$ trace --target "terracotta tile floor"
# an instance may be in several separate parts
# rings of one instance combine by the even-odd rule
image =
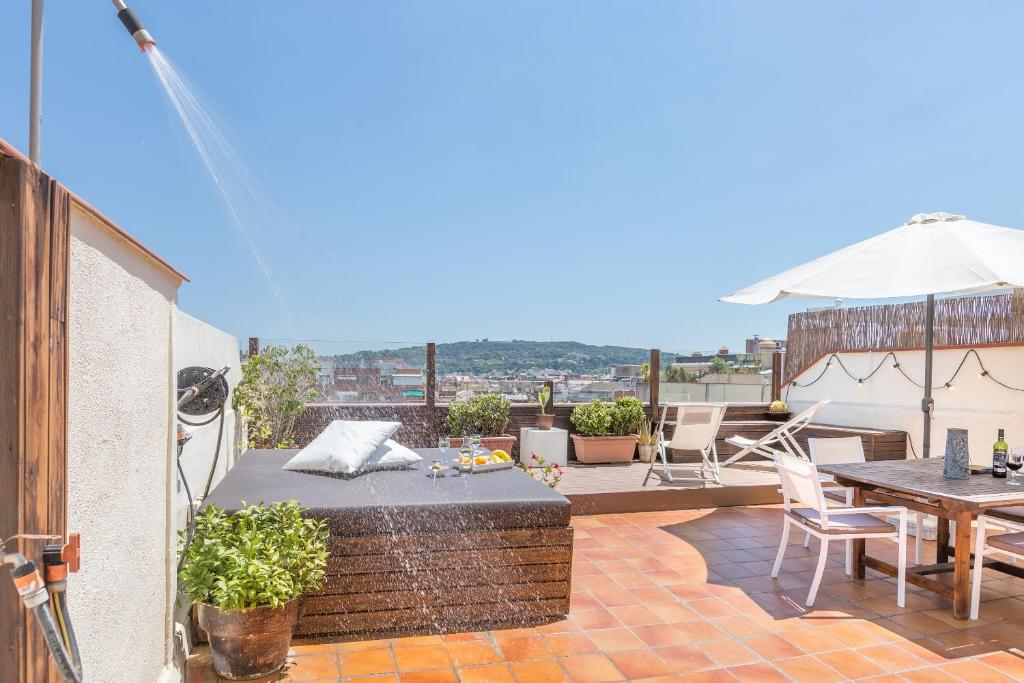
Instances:
[[[822,683],[847,680],[940,682],[945,681],[995,682],[1024,680],[1024,581],[999,574],[985,574],[981,620],[971,622],[952,619],[949,601],[909,586],[906,609],[896,607],[894,582],[869,571],[868,579],[853,582],[842,573],[842,544],[836,544],[814,609],[802,607],[817,554],[816,544],[808,552],[797,542],[789,547],[782,574],[776,582],[768,576],[779,538],[781,510],[775,507],[736,507],[715,509],[577,517],[572,520],[576,531],[572,613],[568,619],[536,628],[345,643],[295,642],[288,669],[274,680],[303,681],[519,681],[696,681],[713,683],[787,681]],[[214,682],[207,653],[202,650],[190,659],[188,682]],[[895,555],[895,544],[880,541],[868,543],[872,555]],[[926,544],[925,560],[934,557],[933,544]]]

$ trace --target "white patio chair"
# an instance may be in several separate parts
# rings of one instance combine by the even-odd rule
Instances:
[[[865,455],[861,438],[855,436],[851,437],[825,438],[808,438],[809,459],[816,465],[859,463],[865,462]],[[831,485],[836,480],[830,475],[821,475],[821,480],[826,485],[823,489],[825,497],[832,501],[849,506],[853,505],[853,488]],[[923,526],[925,514],[916,511],[915,564],[920,565]],[[847,574],[852,570],[852,543],[847,542]],[[808,547],[812,535],[808,533],[805,538],[804,547]]]
[[[777,578],[788,543],[790,527],[795,526],[819,538],[821,544],[818,563],[806,603],[808,607],[813,606],[827,560],[829,541],[876,538],[893,539],[898,543],[897,600],[899,608],[905,605],[907,508],[895,506],[846,507],[828,507],[817,468],[813,463],[782,453],[777,453],[774,461],[782,483],[785,512],[781,543],[770,577]],[[872,515],[899,513],[898,527]],[[793,507],[794,501],[801,507]]]
[[[699,466],[700,481],[706,481],[706,471],[714,483],[720,483],[719,466],[715,441],[727,407],[725,403],[684,403],[682,404],[665,404],[656,432],[657,437],[656,452],[642,485],[646,485],[660,457],[663,474],[670,482],[674,481],[671,468],[687,467],[694,469],[693,465],[670,464],[667,455],[667,448],[699,451],[702,457]],[[664,437],[664,428],[670,408],[676,410],[675,426],[671,440],[667,442]]]
[[[979,618],[983,564],[985,557],[995,554],[1006,555],[1013,563],[1024,558],[1024,520],[1021,516],[1022,507],[990,509],[985,515],[980,515],[977,520],[972,583],[971,605],[969,619],[974,620]],[[987,529],[990,525],[1009,532],[991,536],[987,535]]]
[[[751,452],[767,459],[773,459],[776,452],[781,451],[805,460],[810,459],[796,440],[795,435],[810,423],[820,410],[829,403],[830,399],[825,399],[797,415],[760,438],[755,440],[737,435],[727,438],[726,442],[741,449],[722,463],[720,467],[726,467],[739,460]]]

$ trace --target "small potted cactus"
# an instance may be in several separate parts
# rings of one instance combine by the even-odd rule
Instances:
[[[553,411],[550,415],[546,411],[551,398],[551,391],[549,385],[544,385],[542,389],[538,392],[538,400],[540,408],[540,412],[538,416],[537,427],[542,430],[550,430],[553,426],[555,417]]]
[[[791,414],[786,403],[781,400],[775,400],[770,403],[766,415],[766,419],[778,422],[787,422],[790,418]]]
[[[645,418],[639,425],[638,442],[638,451],[639,461],[645,463],[650,463],[654,458],[658,440],[655,429],[651,422]]]

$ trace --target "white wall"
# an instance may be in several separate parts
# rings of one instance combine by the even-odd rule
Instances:
[[[232,390],[241,378],[239,347],[236,338],[175,308],[173,315],[173,366],[175,373],[184,367],[201,366],[217,370],[226,366],[230,368],[226,377]],[[202,427],[184,426],[193,436],[182,449],[181,464],[194,500],[200,497],[213,465],[219,425],[215,422]],[[231,406],[229,400],[225,410],[224,427],[211,488],[217,484],[234,464],[240,452],[240,428],[235,410]],[[170,548],[177,548],[178,531],[185,528],[188,500],[184,487],[175,465],[170,474],[171,523],[168,544]],[[169,608],[177,622],[184,623],[188,610],[188,604],[170,604]],[[211,417],[185,417],[191,422],[204,422]]]
[[[710,402],[753,403],[771,401],[771,385],[755,384],[711,383],[683,383],[662,381],[659,386],[659,401],[663,403],[678,402]],[[641,383],[637,387],[637,398],[645,402],[650,400],[649,384]]]
[[[82,571],[69,579],[69,602],[76,621],[86,680],[100,682],[180,680],[183,673],[175,667],[173,648],[176,585],[174,567],[177,529],[184,526],[186,501],[175,466],[174,375],[182,366],[232,367],[228,377],[232,388],[240,376],[237,340],[176,309],[178,278],[92,216],[73,207],[71,218],[69,323],[68,529],[82,533]],[[194,435],[181,456],[190,484],[201,490],[212,462],[217,423],[195,430]],[[233,410],[225,417],[225,433],[215,481],[234,463],[238,438]]]
[[[792,387],[787,396],[792,411],[797,412],[824,398],[832,400],[815,421],[823,423],[904,430],[909,434],[912,450],[908,447],[908,457],[921,456],[923,421],[920,402],[924,391],[908,381],[893,367],[890,357],[873,378],[858,387],[834,361],[820,381],[809,387]],[[935,410],[931,433],[932,455],[943,455],[947,427],[968,428],[972,463],[991,465],[991,449],[999,428],[1004,428],[1009,446],[1024,445],[1024,393],[1005,389],[986,378],[979,378],[980,368],[974,356],[968,359],[954,382],[952,391],[942,388],[934,390]],[[1012,386],[1024,387],[1024,345],[977,349],[986,368],[994,377]],[[965,349],[935,351],[933,385],[941,385],[949,379],[965,354]],[[839,353],[843,362],[855,376],[863,377],[882,360],[886,352]],[[924,351],[901,351],[895,353],[903,370],[916,381],[923,384],[924,368]],[[823,359],[795,378],[797,383],[810,382],[823,371],[827,359]]]
[[[171,326],[178,281],[92,217],[74,208],[71,215],[69,324],[68,528],[82,534],[81,572],[69,578],[69,606],[75,618],[85,674],[89,681],[156,681],[166,664],[169,623],[166,612],[170,577],[167,568],[167,476],[171,453]]]

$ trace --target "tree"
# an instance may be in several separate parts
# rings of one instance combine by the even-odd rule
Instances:
[[[232,404],[249,423],[249,446],[255,448],[278,448],[293,445],[292,437],[296,419],[305,408],[305,403],[317,397],[318,358],[312,349],[302,344],[289,349],[282,346],[267,346],[261,354],[250,356],[242,366],[243,378],[236,387],[232,399]]]
[[[732,374],[733,369],[723,358],[716,356],[711,361],[711,372],[718,374]]]

